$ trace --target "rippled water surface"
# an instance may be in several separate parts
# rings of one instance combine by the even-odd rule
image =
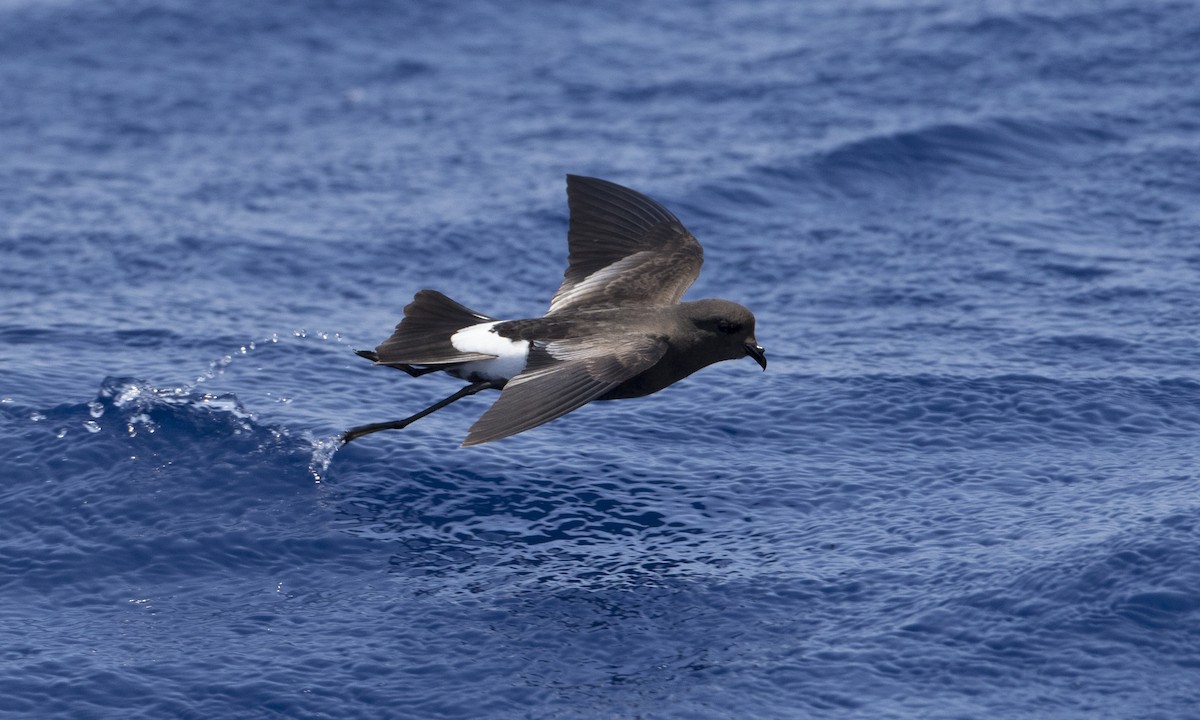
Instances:
[[[467,3],[0,0],[0,715],[35,718],[1182,718],[1200,702],[1200,343],[1200,11],[1192,2],[754,2],[661,6],[638,3]],[[454,391],[455,381],[375,369],[352,354],[385,338],[414,291],[431,286],[491,316],[540,315],[566,264],[564,173],[602,176],[647,192],[671,207],[706,246],[707,267],[689,298],[724,296],[754,308],[771,366],[724,362],[650,398],[594,405],[507,441],[465,450],[457,446],[492,397],[477,395],[411,426],[337,449],[336,434],[352,425],[402,417]]]

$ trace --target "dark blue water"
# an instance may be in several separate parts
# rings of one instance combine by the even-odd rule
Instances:
[[[0,715],[17,718],[1177,718],[1194,716],[1200,696],[1200,144],[1200,9],[1193,2],[753,2],[659,6],[642,3],[465,3],[0,0]],[[470,398],[411,427],[336,450],[331,440],[348,426],[406,416],[459,387],[446,377],[407,378],[354,357],[386,336],[414,291],[432,286],[491,316],[540,315],[565,267],[565,173],[597,175],[646,191],[674,210],[706,246],[707,268],[689,297],[723,296],[754,308],[772,365],[765,375],[749,360],[712,367],[651,398],[595,405],[515,438],[463,451],[457,445],[491,398]]]

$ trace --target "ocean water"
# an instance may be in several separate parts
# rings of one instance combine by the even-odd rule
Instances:
[[[954,2],[950,0],[685,3],[83,0],[0,0],[0,716],[10,718],[1186,718],[1200,713],[1200,82],[1200,8],[1194,2]],[[385,338],[415,290],[430,286],[495,317],[540,315],[566,265],[564,174],[596,175],[642,190],[669,206],[705,244],[707,266],[689,298],[726,297],[753,308],[771,365],[765,374],[750,360],[716,365],[650,398],[592,405],[530,432],[480,448],[457,447],[491,397],[468,398],[410,427],[336,448],[336,434],[357,424],[403,417],[454,391],[455,381],[375,369],[352,354]]]

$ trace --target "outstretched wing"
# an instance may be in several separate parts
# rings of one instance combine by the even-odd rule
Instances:
[[[569,263],[562,283],[552,300],[547,316],[569,310],[666,305],[677,303],[698,276],[703,260],[703,251],[699,243],[671,212],[645,195],[605,180],[567,175],[567,186],[570,215],[569,230]]]
[[[505,385],[500,397],[471,428],[463,445],[468,446],[494,441],[538,426],[572,411],[597,398],[657,363],[664,356],[668,345],[665,338],[648,336],[627,337],[619,346],[593,338],[586,338],[532,343],[527,368]]]

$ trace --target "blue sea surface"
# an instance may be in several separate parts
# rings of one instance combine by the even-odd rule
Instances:
[[[1163,0],[1078,2],[894,0],[659,3],[150,0],[0,0],[0,716],[7,718],[668,718],[1177,719],[1200,715],[1200,6]],[[414,292],[429,286],[497,318],[540,316],[566,267],[565,173],[599,176],[645,192],[672,209],[705,246],[707,265],[688,298],[725,297],[754,309],[769,371],[748,360],[715,365],[650,398],[593,404],[541,428],[479,448],[457,447],[495,394],[466,399],[407,428],[337,447],[345,428],[409,415],[461,386],[442,374],[414,379],[355,357],[387,336]]]

